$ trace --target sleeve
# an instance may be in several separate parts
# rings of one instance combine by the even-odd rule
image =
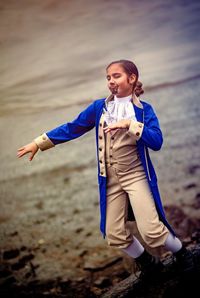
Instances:
[[[143,131],[144,125],[143,123],[133,120],[132,119],[129,127],[128,132],[129,135],[133,135],[136,140],[138,141],[141,137]]]
[[[46,150],[53,147],[58,144],[66,142],[79,137],[87,132],[93,128],[94,128],[95,124],[95,103],[92,103],[92,104],[79,114],[77,118],[71,122],[64,124],[59,126],[54,129],[47,132],[34,139],[34,141],[42,151]]]
[[[146,146],[155,151],[157,151],[161,149],[163,142],[163,138],[158,119],[151,105],[147,105],[149,106],[144,107],[144,123],[132,120],[130,126],[129,130],[129,134],[133,134],[138,142],[143,142],[145,146]]]

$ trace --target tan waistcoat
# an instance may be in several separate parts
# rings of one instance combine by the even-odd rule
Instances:
[[[105,159],[106,167],[108,166],[112,166],[122,171],[127,171],[131,169],[141,165],[141,161],[140,161],[137,149],[136,143],[136,139],[128,134],[127,129],[117,129],[117,130],[109,132],[105,135]]]

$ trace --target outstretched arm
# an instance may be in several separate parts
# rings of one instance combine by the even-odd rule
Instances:
[[[95,103],[94,102],[79,114],[77,118],[73,121],[62,125],[48,132],[43,134],[35,139],[33,142],[26,145],[18,149],[17,157],[21,157],[26,154],[31,152],[31,156],[30,156],[29,160],[32,160],[35,154],[36,154],[39,148],[42,151],[46,150],[53,147],[58,144],[66,142],[71,140],[77,138],[93,128],[95,125]]]

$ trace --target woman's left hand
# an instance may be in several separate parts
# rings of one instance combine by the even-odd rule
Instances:
[[[123,119],[125,120],[122,120],[112,124],[110,124],[106,127],[104,129],[105,133],[106,133],[112,130],[121,128],[125,128],[129,129],[130,124],[131,120],[127,119],[129,120]]]

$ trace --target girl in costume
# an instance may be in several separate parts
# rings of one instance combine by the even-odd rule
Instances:
[[[139,75],[137,67],[132,61],[124,60],[118,60],[109,64],[106,69],[108,88],[112,93],[106,98],[96,100],[80,113],[76,119],[71,122],[66,123],[35,138],[32,142],[18,149],[18,158],[30,153],[29,160],[32,160],[39,149],[43,151],[81,136],[95,127],[96,131],[97,158],[98,164],[98,179],[100,198],[100,211],[101,215],[100,228],[103,235],[107,239],[108,245],[119,248],[133,258],[140,267],[144,275],[160,270],[161,262],[155,257],[148,253],[140,242],[130,231],[127,224],[131,209],[139,232],[147,246],[154,248],[162,246],[173,253],[180,269],[187,272],[193,267],[193,257],[191,252],[184,247],[165,217],[157,183],[157,177],[150,158],[149,149],[156,151],[161,149],[163,139],[158,119],[151,105],[144,101],[140,100],[139,96],[143,93],[142,83],[138,81]]]

